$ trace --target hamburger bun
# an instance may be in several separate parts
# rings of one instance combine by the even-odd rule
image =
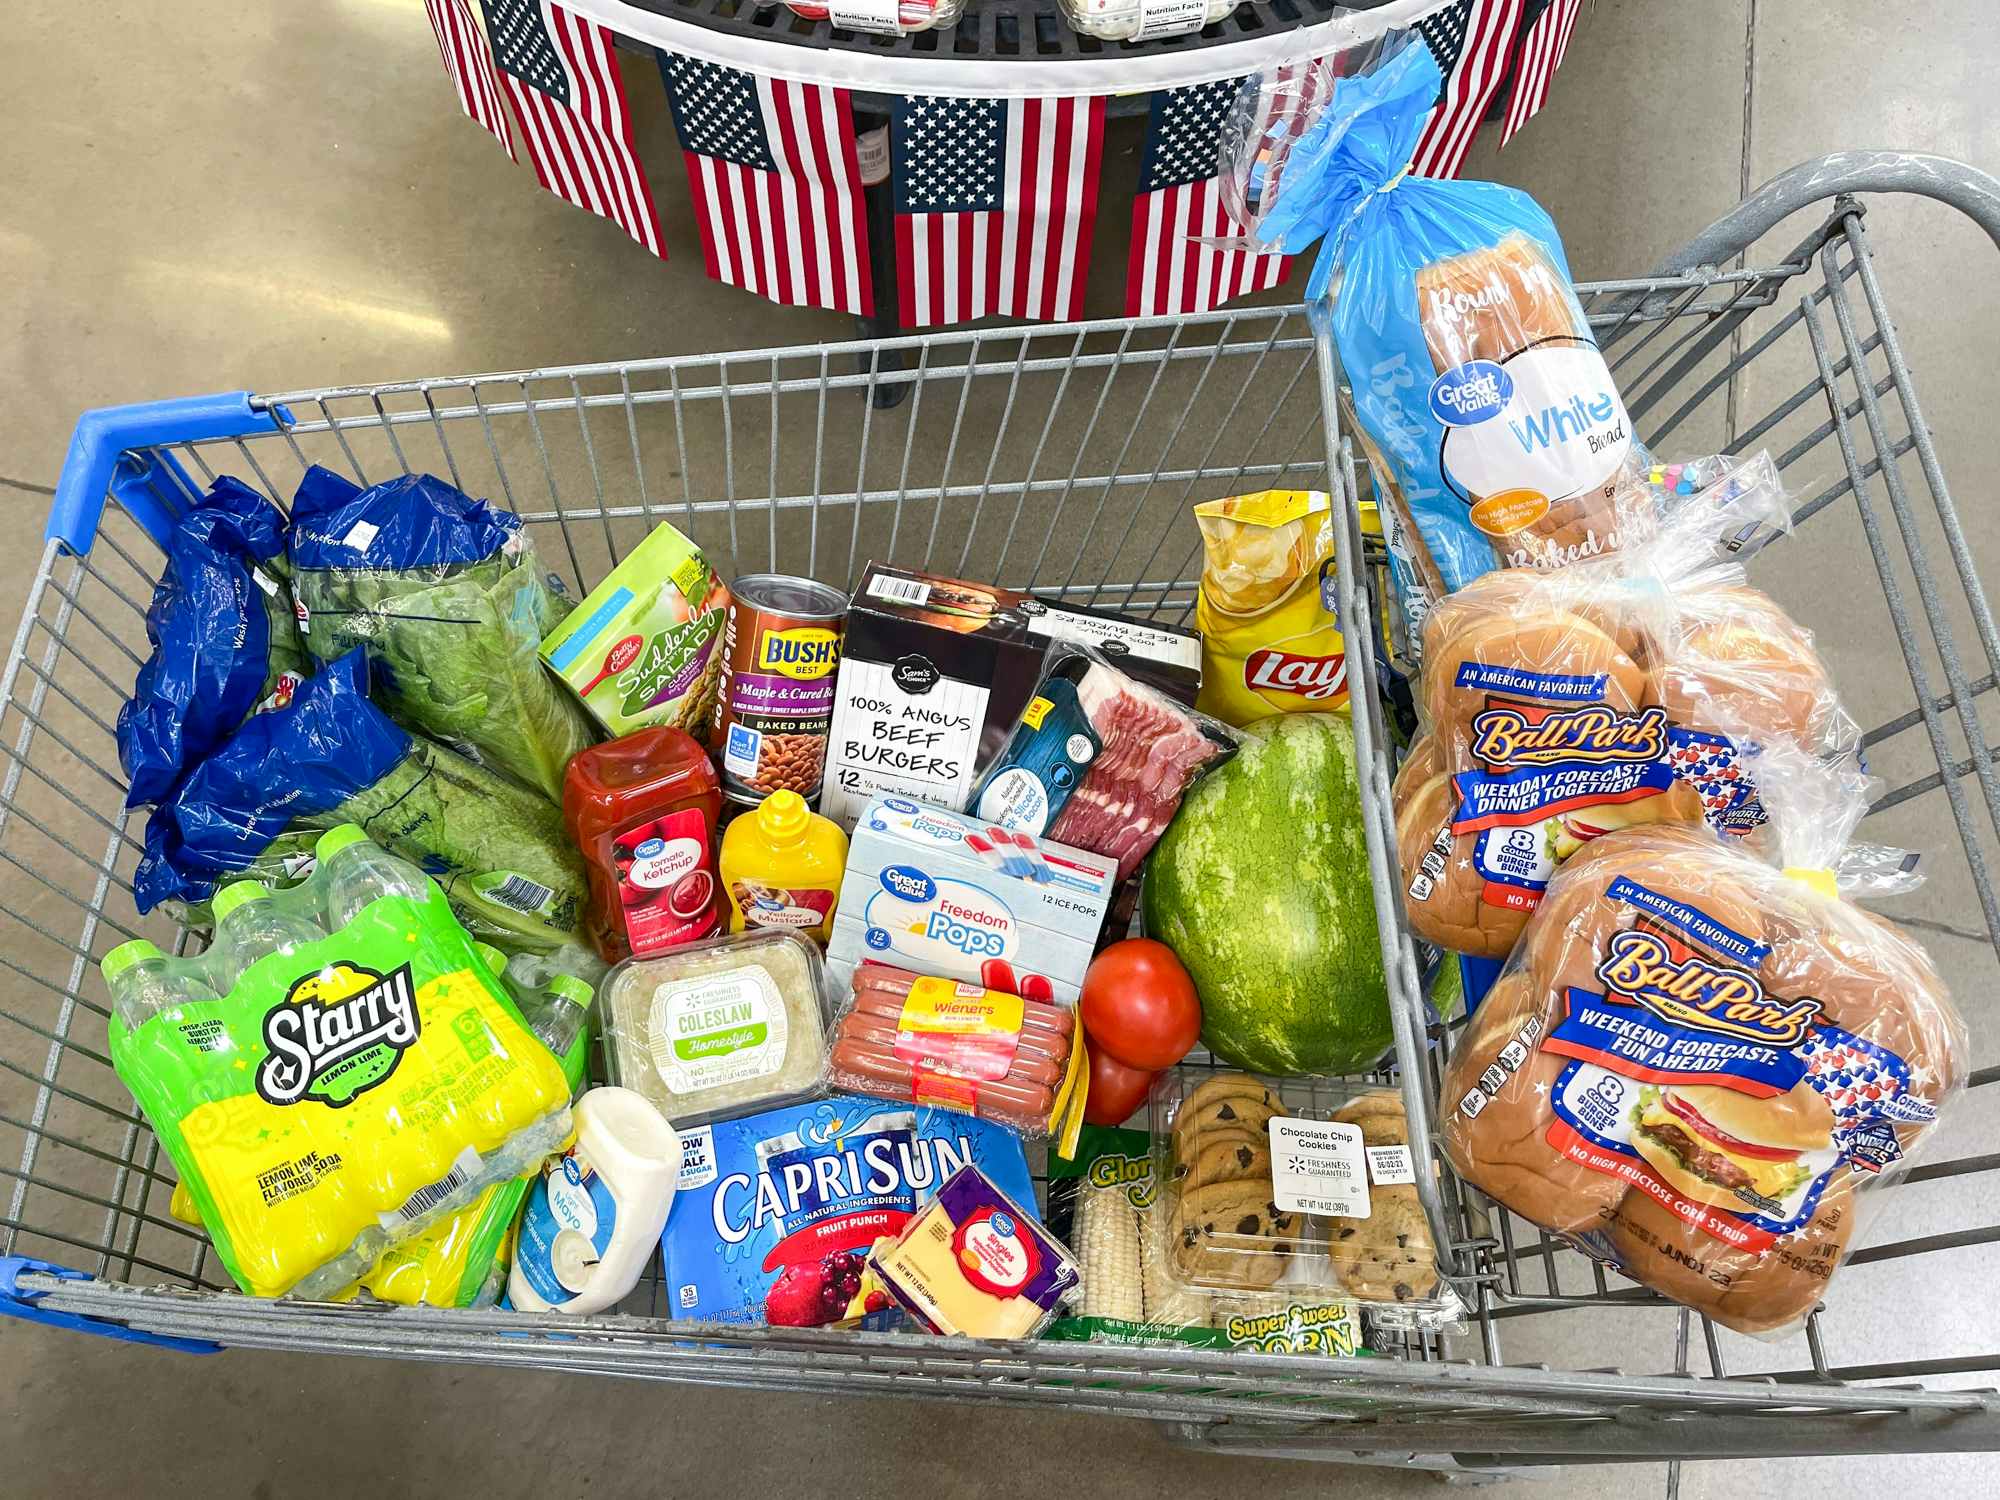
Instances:
[[[1490,1094],[1481,1085],[1481,1074],[1495,1065],[1529,1016],[1540,1015],[1545,1033],[1556,1017],[1555,997],[1524,971],[1510,968],[1493,986],[1453,1048],[1442,1084],[1440,1134],[1446,1155],[1461,1176],[1507,1208],[1541,1226],[1557,1232],[1581,1231],[1596,1226],[1627,1190],[1623,1181],[1558,1155],[1545,1138],[1551,1121],[1550,1092],[1570,1060],[1536,1049]],[[1475,1088],[1486,1100],[1468,1117],[1463,1105]]]
[[[1967,1082],[1970,1052],[1966,1030],[1927,954],[1892,923],[1843,901],[1827,901],[1786,882],[1770,894],[1776,935],[1762,975],[1767,991],[1784,998],[1810,997],[1820,1001],[1819,1020],[1894,1054],[1907,1064],[1907,1093],[1935,1104]],[[1869,1107],[1884,1089],[1895,1089],[1895,1074],[1864,1058],[1858,1068],[1815,1049],[1808,1068],[1824,1080],[1837,1115]],[[1927,1121],[1895,1122],[1897,1137],[1907,1151],[1929,1131]]]
[[[1577,614],[1553,610],[1520,617],[1479,616],[1446,639],[1441,652],[1428,659],[1423,684],[1434,733],[1442,737],[1447,761],[1457,769],[1469,769],[1470,723],[1488,707],[1489,696],[1508,700],[1512,694],[1457,686],[1460,669],[1466,663],[1522,673],[1589,676],[1601,674],[1608,678],[1603,703],[1622,715],[1636,712],[1650,687],[1646,672],[1603,630]]]
[[[1425,783],[1446,771],[1441,745],[1435,736],[1424,733],[1413,742],[1398,769],[1391,788],[1393,805],[1399,816],[1408,796]]]
[[[1520,620],[1543,613],[1567,613],[1585,619],[1612,638],[1633,661],[1643,661],[1654,645],[1657,623],[1640,605],[1636,593],[1604,568],[1588,568],[1550,574],[1526,569],[1504,568],[1485,573],[1438,604],[1424,620],[1423,661],[1428,664],[1446,656],[1456,657],[1455,637],[1477,622],[1494,619]]]
[[[1774,1169],[1790,1194],[1804,1181],[1808,1170],[1828,1164],[1804,1161],[1809,1154],[1830,1151],[1835,1120],[1832,1108],[1812,1084],[1803,1080],[1785,1093],[1764,1099],[1730,1088],[1707,1085],[1669,1085],[1659,1095],[1677,1139],[1703,1159],[1718,1158],[1725,1173],[1740,1173],[1742,1167],[1726,1154],[1731,1145],[1759,1153],[1791,1153],[1790,1159],[1769,1161],[1766,1170]],[[1756,1203],[1739,1195],[1728,1182],[1694,1169],[1688,1157],[1642,1126],[1634,1131],[1631,1145],[1658,1177],[1690,1201],[1739,1213],[1761,1211]],[[1664,1111],[1658,1107],[1644,1118],[1656,1118]]]
[[[1637,1281],[1740,1332],[1761,1335],[1802,1320],[1822,1300],[1828,1280],[1845,1255],[1854,1231],[1855,1198],[1846,1173],[1836,1173],[1824,1190],[1810,1220],[1766,1249],[1735,1248],[1685,1221],[1640,1188],[1629,1192],[1610,1217],[1609,1240],[1623,1270]]]
[[[1472,861],[1479,834],[1451,835],[1448,826],[1459,801],[1451,776],[1438,775],[1408,795],[1396,812],[1396,833],[1404,896],[1412,930],[1424,940],[1451,951],[1498,959],[1511,952],[1532,914],[1532,907],[1510,908],[1485,900],[1485,879]],[[1444,838],[1444,868],[1434,874],[1424,866]],[[1541,839],[1539,828],[1508,831],[1526,839]],[[1523,900],[1533,900],[1537,894],[1522,888]]]
[[[1777,611],[1734,614],[1729,606],[1737,594],[1755,594],[1755,590],[1714,590],[1682,610],[1655,675],[1655,698],[1676,725],[1708,732],[1744,736],[1761,743],[1780,741],[1811,748],[1818,744],[1839,710],[1830,675],[1806,633]]]
[[[1698,826],[1658,826],[1625,830],[1594,841],[1563,867],[1523,943],[1523,961],[1554,993],[1562,994],[1571,986],[1596,992],[1603,988],[1597,973],[1612,934],[1638,925],[1638,908],[1608,899],[1608,891],[1621,876],[1690,905],[1754,942],[1763,940],[1766,930],[1757,890],[1745,880],[1760,868],[1731,854]]]

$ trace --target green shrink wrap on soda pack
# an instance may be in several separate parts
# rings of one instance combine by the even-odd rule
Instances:
[[[109,1037],[113,1064],[166,1149],[225,1267],[245,1292],[325,1298],[352,1284],[393,1247],[473,1203],[487,1189],[529,1172],[570,1136],[570,1081],[459,924],[437,884],[348,825],[321,838],[312,879],[280,894],[241,880],[216,893],[214,944],[197,960],[170,959],[144,941],[121,945],[101,962],[114,1005]]]

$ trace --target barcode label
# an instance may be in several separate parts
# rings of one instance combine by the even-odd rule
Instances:
[[[481,1165],[478,1151],[468,1146],[459,1156],[446,1176],[415,1191],[393,1214],[380,1216],[385,1226],[392,1229],[415,1221],[430,1213],[473,1180]]]
[[[922,581],[878,574],[870,583],[869,592],[872,596],[891,602],[915,606],[921,606],[927,603],[931,593],[931,585]]]
[[[486,893],[490,899],[517,912],[532,915],[540,915],[547,909],[554,896],[553,889],[514,873]]]

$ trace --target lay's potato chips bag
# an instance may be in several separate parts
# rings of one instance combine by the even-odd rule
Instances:
[[[1330,498],[1325,492],[1270,490],[1198,504],[1193,510],[1205,544],[1195,620],[1202,637],[1203,679],[1196,707],[1236,727],[1283,712],[1328,711],[1345,707],[1348,697],[1346,658],[1335,605],[1334,538]]]

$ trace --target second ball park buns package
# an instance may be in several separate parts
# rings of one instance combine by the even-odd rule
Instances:
[[[1741,1332],[1766,1333],[1794,1326],[1821,1301],[1865,1220],[1968,1076],[1967,1033],[1926,953],[1899,927],[1852,904],[1842,890],[1890,891],[1902,880],[1896,859],[1843,845],[1866,808],[1866,778],[1795,755],[1769,757],[1757,766],[1780,864],[1768,864],[1692,825],[1621,829],[1591,843],[1558,871],[1506,968],[1453,1046],[1439,1105],[1443,1149],[1461,1176],[1508,1208],[1618,1266],[1636,1280]]]

